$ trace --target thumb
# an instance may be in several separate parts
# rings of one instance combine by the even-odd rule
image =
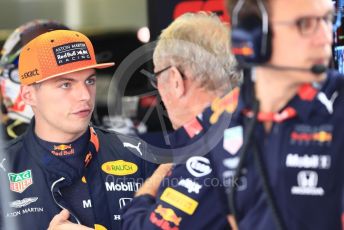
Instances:
[[[57,215],[60,216],[61,220],[61,221],[65,221],[69,219],[70,214],[68,210],[64,209]]]
[[[171,169],[173,165],[172,163],[165,163],[167,164],[162,164],[156,169],[155,174],[162,175],[162,176],[166,176]]]
[[[70,215],[68,210],[64,209],[59,213],[60,214],[55,215],[53,219],[51,221],[49,225],[49,226],[48,230],[52,230],[59,225],[68,220],[69,216]]]

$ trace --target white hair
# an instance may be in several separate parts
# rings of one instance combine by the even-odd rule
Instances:
[[[188,71],[192,80],[200,84],[200,86],[208,90],[217,92],[221,94],[230,90],[233,85],[237,85],[241,78],[241,73],[237,70],[235,59],[230,50],[229,30],[228,26],[221,22],[217,15],[201,12],[199,13],[187,13],[179,17],[164,30],[161,34],[154,52],[153,58],[155,66],[165,67],[169,65],[176,66],[181,72]]]

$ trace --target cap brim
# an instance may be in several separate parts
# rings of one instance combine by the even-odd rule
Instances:
[[[60,76],[67,74],[68,74],[84,70],[89,69],[102,69],[110,67],[115,65],[114,61],[109,63],[105,63],[92,65],[81,68],[79,68],[68,71],[53,75],[47,77],[41,80],[34,82],[37,83],[44,82],[44,81]]]

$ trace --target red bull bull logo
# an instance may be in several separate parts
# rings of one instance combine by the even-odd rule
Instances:
[[[150,221],[157,226],[164,230],[179,230],[179,226],[182,219],[182,218],[177,216],[173,209],[167,208],[165,208],[161,205],[160,205],[151,213],[150,217]],[[162,218],[159,218],[157,214],[160,214],[158,215]]]
[[[232,53],[236,55],[248,56],[252,56],[254,54],[254,50],[250,47],[246,45],[244,46],[239,48],[233,47],[232,49]]]
[[[291,139],[293,142],[300,143],[306,143],[315,142],[320,144],[327,143],[331,143],[332,139],[332,134],[331,132],[321,131],[313,133],[299,132],[293,131],[291,134]]]
[[[72,147],[71,145],[66,145],[62,144],[57,146],[54,145],[54,150],[58,150],[63,151],[69,149],[73,148]]]
[[[233,113],[237,107],[239,96],[240,90],[238,87],[232,90],[232,91],[222,98],[216,98],[213,102],[211,106],[211,108],[213,112],[212,116],[210,118],[210,122],[211,124],[215,124],[218,120],[222,113],[226,111],[228,113]]]
[[[161,205],[160,205],[156,208],[155,212],[161,215],[164,220],[171,222],[176,226],[179,226],[180,222],[181,222],[182,218],[177,216],[174,211],[174,210],[169,208],[165,208]]]
[[[68,145],[64,144],[60,144],[62,145],[55,145],[53,146],[53,150],[51,152],[53,155],[58,156],[65,156],[72,155],[76,152],[75,151],[71,144]]]
[[[327,132],[323,131],[318,132],[313,134],[313,139],[314,141],[323,142],[331,142],[332,140],[332,133]]]

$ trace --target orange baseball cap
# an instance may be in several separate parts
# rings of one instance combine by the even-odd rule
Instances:
[[[92,68],[101,69],[113,66],[115,62],[107,63],[97,64],[95,57],[94,49],[92,44],[86,36],[79,32],[68,30],[57,30],[45,33],[37,37],[24,46],[20,54],[18,66],[21,85],[29,85],[33,83],[37,83],[56,77],[66,74]]]

